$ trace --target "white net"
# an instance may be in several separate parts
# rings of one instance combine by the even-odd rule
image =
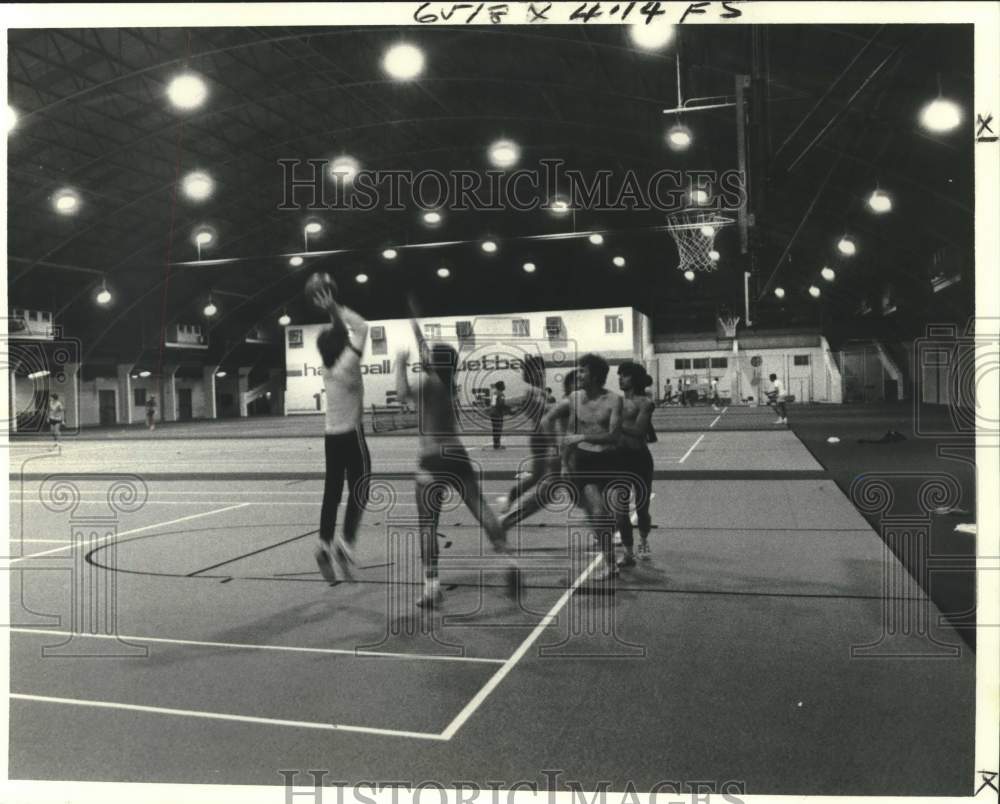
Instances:
[[[718,255],[715,249],[715,240],[720,228],[733,223],[733,219],[715,212],[686,210],[667,216],[668,228],[677,245],[679,255],[678,270],[713,271],[718,267]]]

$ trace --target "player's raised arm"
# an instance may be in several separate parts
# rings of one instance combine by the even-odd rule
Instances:
[[[368,323],[363,317],[348,307],[341,305],[335,305],[337,308],[337,312],[348,330],[350,341],[355,350],[360,353],[363,349],[368,330]]]

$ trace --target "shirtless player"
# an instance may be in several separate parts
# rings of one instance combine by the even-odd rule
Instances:
[[[567,434],[562,443],[563,459],[570,475],[577,477],[582,488],[582,502],[592,526],[597,534],[606,566],[593,580],[600,581],[617,574],[612,539],[612,529],[607,525],[611,515],[605,492],[609,484],[620,475],[618,446],[621,433],[622,397],[604,388],[609,368],[608,362],[598,355],[586,354],[578,361],[577,386],[580,390],[575,391],[566,399],[549,409],[542,421],[550,429],[561,415],[568,415]]]
[[[649,558],[648,534],[652,525],[649,511],[653,476],[653,460],[647,444],[651,427],[650,420],[655,403],[643,392],[653,381],[644,368],[636,362],[628,361],[618,366],[619,386],[624,394],[622,414],[622,467],[631,486],[636,508],[640,540],[637,553],[645,560]],[[634,566],[632,523],[628,512],[616,515],[616,523],[626,550],[625,555],[619,565],[625,567]]]
[[[438,556],[437,529],[441,506],[442,484],[447,484],[460,494],[473,515],[485,530],[496,553],[507,553],[506,535],[494,513],[484,500],[476,471],[459,436],[456,416],[455,375],[458,359],[456,349],[446,344],[427,345],[418,323],[412,318],[411,323],[420,351],[420,358],[425,368],[422,380],[416,388],[411,388],[408,377],[409,367],[409,351],[399,351],[396,361],[396,383],[398,399],[416,401],[419,429],[418,466],[415,476],[417,505],[420,522],[421,553],[425,579],[424,591],[418,606],[433,607],[441,603],[443,598],[438,579]],[[506,562],[505,569],[508,592],[516,597],[519,580],[517,569],[512,562]]]

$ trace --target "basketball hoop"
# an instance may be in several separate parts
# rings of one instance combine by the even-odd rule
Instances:
[[[708,272],[716,270],[718,262],[712,259],[715,238],[722,227],[734,223],[733,219],[714,212],[691,210],[685,210],[667,216],[668,228],[677,245],[679,256],[678,270],[683,271],[691,270]]]

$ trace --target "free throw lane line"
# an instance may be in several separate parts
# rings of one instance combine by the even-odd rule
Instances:
[[[227,721],[334,731],[345,731],[385,736],[401,737],[439,741],[445,739],[440,734],[397,730],[342,724],[291,720],[182,709],[148,706],[96,700],[54,697],[10,692],[9,699],[98,708],[112,709]]]
[[[115,538],[119,538],[157,528],[175,524],[240,508],[246,507],[250,503],[241,503],[209,511],[194,514],[164,522],[156,523],[138,528],[113,534],[110,536],[99,539],[94,543],[102,543]],[[37,558],[51,554],[69,550],[73,547],[72,543],[60,547],[11,559],[8,563],[13,564],[26,560]]]
[[[311,653],[363,657],[394,658],[393,659],[503,664],[503,659],[396,652],[370,651],[345,649],[237,643],[152,637],[118,634],[92,634],[67,631],[18,627],[12,627],[7,630],[13,633],[64,636],[72,636],[76,638],[119,639],[136,642],[143,642],[195,646],[228,648],[240,650],[257,650]]]
[[[450,740],[515,666],[539,637],[552,623],[577,589],[590,575],[603,559],[602,555],[598,554],[574,582],[560,597],[529,635],[465,707],[458,714],[440,735],[441,739]]]
[[[703,432],[689,448],[682,458],[680,459],[679,463],[684,463],[685,461],[697,446],[701,442],[705,435]]]

